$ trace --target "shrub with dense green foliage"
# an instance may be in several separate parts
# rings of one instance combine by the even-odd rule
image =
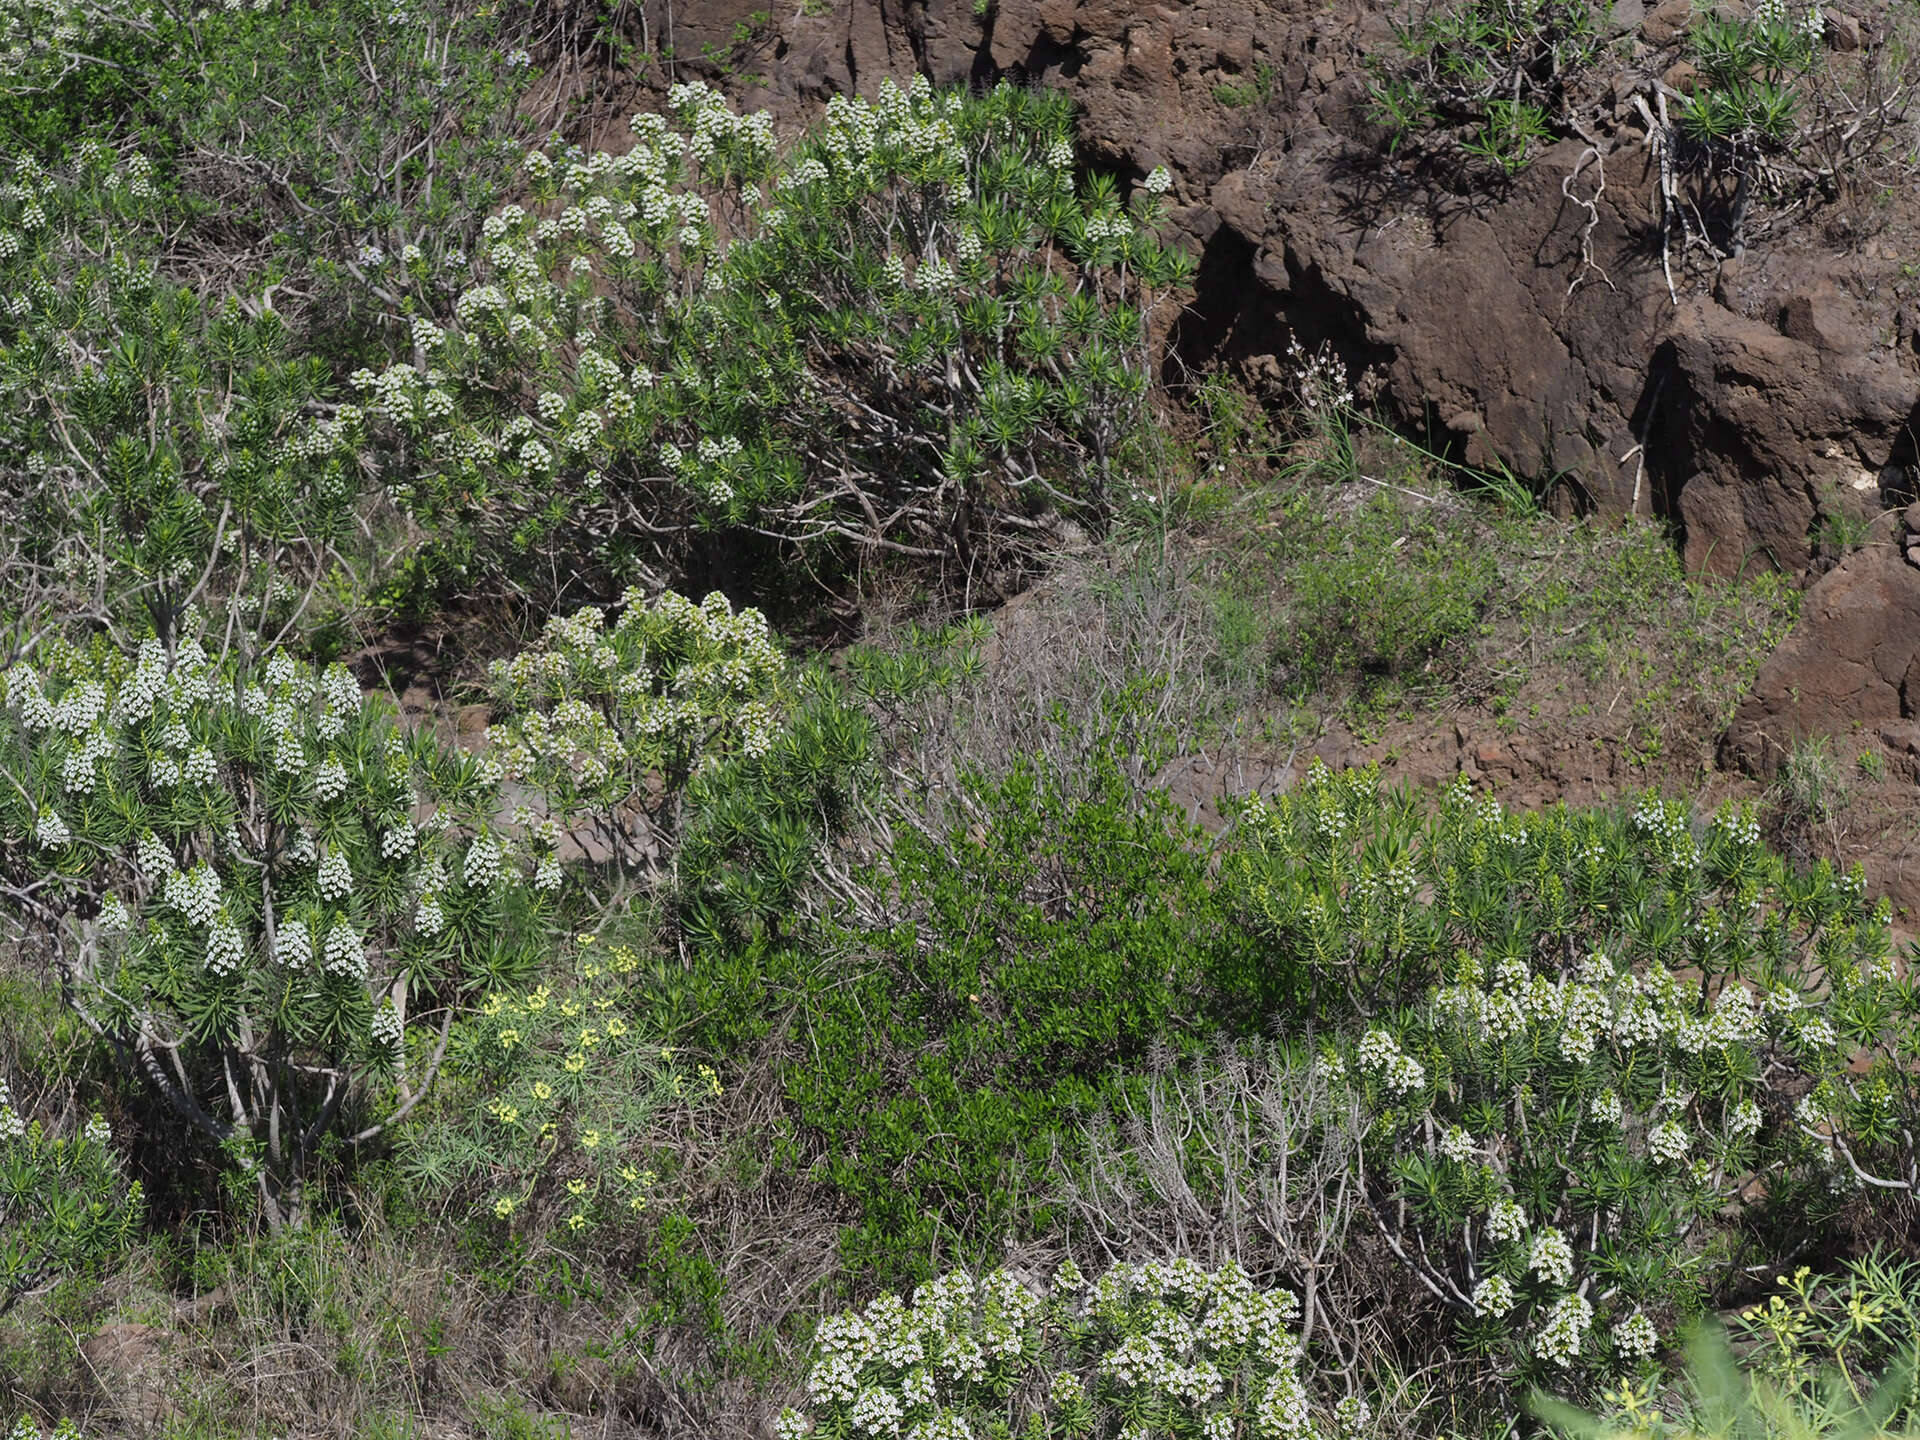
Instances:
[[[309,1162],[341,1121],[353,1140],[369,1140],[425,1093],[440,1062],[454,1011],[470,987],[511,983],[539,962],[539,840],[515,840],[499,828],[496,767],[420,731],[403,732],[342,667],[319,670],[278,653],[262,667],[207,653],[196,639],[169,647],[149,639],[132,655],[110,646],[48,648],[40,666],[8,669],[0,718],[0,816],[6,900],[50,957],[69,1001],[121,1064],[256,1179],[267,1215],[277,1224],[298,1217]]]
[[[534,210],[514,204],[488,219],[472,283],[448,312],[421,267],[407,296],[412,346],[403,360],[356,374],[355,434],[389,451],[393,493],[472,582],[509,572],[523,583],[542,583],[530,564],[579,566],[616,584],[647,573],[695,531],[727,526],[830,552],[864,547],[972,568],[976,549],[1045,530],[1051,515],[1107,516],[1148,382],[1147,314],[1189,276],[1191,262],[1152,237],[1159,199],[1129,208],[1110,178],[1073,182],[1069,108],[1061,98],[1004,85],[983,96],[935,95],[922,79],[904,92],[885,80],[875,102],[835,97],[819,130],[782,153],[766,116],[737,114],[702,84],[675,86],[668,113],[635,117],[636,144],[623,154],[527,155]]]
[[[1698,1309],[1725,1237],[1719,1220],[1760,1182],[1772,1200],[1817,1213],[1860,1183],[1848,1161],[1859,1150],[1887,1153],[1894,1056],[1864,1075],[1849,1066],[1856,1052],[1912,1027],[1912,992],[1888,966],[1887,909],[1866,904],[1861,880],[1822,865],[1802,877],[1763,847],[1752,814],[1730,808],[1696,831],[1686,806],[1647,797],[1632,811],[1510,816],[1461,779],[1431,815],[1410,795],[1381,793],[1373,773],[1315,770],[1274,804],[1250,803],[1230,862],[1254,920],[1270,938],[1263,978],[1269,1003],[1332,1029],[1325,1062],[1364,1099],[1373,1212],[1394,1250],[1435,1295],[1470,1317],[1469,1337],[1526,1369],[1634,1367],[1658,1346],[1654,1316]]]

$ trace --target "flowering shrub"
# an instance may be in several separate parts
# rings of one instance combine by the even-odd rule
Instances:
[[[392,447],[392,492],[422,524],[457,536],[462,573],[514,571],[524,580],[559,556],[627,580],[698,528],[726,525],[807,545],[857,544],[925,558],[967,558],[988,535],[1035,532],[1051,511],[1105,513],[1108,473],[1132,432],[1148,380],[1147,312],[1187,276],[1189,263],[1146,233],[1163,202],[1149,193],[1131,210],[1105,178],[1074,186],[1067,101],[1006,85],[977,100],[884,82],[876,102],[834,98],[821,128],[783,156],[766,115],[738,115],[702,84],[675,86],[667,115],[640,114],[628,152],[525,157],[536,209],[509,206],[487,220],[473,278],[449,313],[425,285],[410,289],[412,356],[353,376],[361,400],[340,416],[350,443]]]
[[[549,621],[539,646],[490,667],[496,698],[508,717],[498,732],[501,762],[510,778],[537,787],[554,809],[546,825],[587,826],[600,852],[624,868],[637,864],[656,871],[669,863],[688,785],[701,766],[733,753],[759,758],[771,752],[792,690],[785,661],[759,610],[734,611],[724,595],[714,592],[698,605],[671,591],[650,602],[631,589],[615,622],[591,606]],[[556,861],[542,879],[558,879]]]
[[[529,962],[527,868],[535,861],[490,829],[496,780],[486,763],[394,725],[341,667],[318,671],[278,653],[262,667],[211,657],[192,639],[172,650],[151,639],[135,653],[54,647],[41,671],[19,664],[0,677],[0,764],[8,780],[0,799],[6,901],[44,938],[79,1017],[198,1130],[227,1148],[258,1183],[270,1221],[297,1218],[302,1178],[318,1143],[348,1113],[351,1139],[368,1139],[413,1105],[432,1082],[461,990],[476,983],[508,984]]]
[[[893,1293],[822,1322],[815,1335],[805,1408],[786,1409],[775,1427],[783,1440],[807,1436],[900,1436],[910,1440],[964,1440],[994,1436],[1098,1435],[1137,1440],[1153,1434],[1208,1440],[1268,1437],[1307,1440],[1323,1432],[1297,1368],[1300,1354],[1293,1328],[1300,1306],[1289,1291],[1255,1289],[1242,1269],[1230,1263],[1212,1272],[1182,1259],[1113,1267],[1090,1285],[1068,1261],[1043,1294],[1002,1270],[975,1279],[960,1270],[918,1287],[909,1305]],[[1363,1424],[1363,1401],[1342,1405],[1341,1417]]]
[[[1324,1063],[1358,1093],[1368,1117],[1373,1210],[1392,1247],[1434,1294],[1467,1314],[1471,1333],[1521,1366],[1635,1366],[1656,1348],[1655,1315],[1694,1303],[1717,1216],[1762,1175],[1776,1196],[1855,1183],[1844,1162],[1861,1130],[1863,1097],[1885,1081],[1849,1072],[1850,1055],[1902,1010],[1886,964],[1886,911],[1865,905],[1860,882],[1823,866],[1802,878],[1763,848],[1750,813],[1728,808],[1697,833],[1683,806],[1648,797],[1629,815],[1562,811],[1517,818],[1456,782],[1437,815],[1423,819],[1407,795],[1382,796],[1373,771],[1334,776],[1320,766],[1278,803],[1247,808],[1236,858],[1248,903],[1271,939],[1275,980],[1312,996],[1321,1022],[1349,1015],[1353,1040],[1330,1046]]]
[[[675,1065],[675,1052],[638,1032],[640,960],[627,944],[601,945],[591,933],[578,936],[571,972],[522,991],[497,990],[456,1027],[448,1051],[452,1083],[438,1108],[446,1116],[412,1128],[401,1140],[402,1167],[416,1179],[483,1214],[514,1224],[546,1214],[576,1232],[652,1208],[660,1178],[649,1152],[666,1116],[720,1094],[720,1081],[709,1065]]]
[[[254,298],[208,302],[163,275],[155,264],[162,207],[149,160],[88,143],[57,169],[20,157],[0,191],[0,408],[0,508],[26,593],[13,596],[9,612],[32,615],[34,630],[90,613],[126,621],[130,604],[144,608],[151,630],[170,643],[188,606],[199,598],[257,647],[277,636],[308,607],[321,577],[342,573],[334,547],[347,541],[361,487],[340,453],[314,441],[314,422],[304,418],[326,380],[325,366],[292,351],[287,330],[267,302]]]
[[[111,1148],[107,1123],[96,1114],[75,1136],[53,1136],[37,1120],[29,1123],[16,1107],[9,1085],[0,1079],[0,1315],[12,1307],[23,1294],[95,1268],[121,1251],[138,1225],[144,1203],[140,1183],[127,1184]]]

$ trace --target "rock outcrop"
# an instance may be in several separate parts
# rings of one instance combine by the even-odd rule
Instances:
[[[1798,743],[1816,736],[1860,737],[1869,746],[1885,746],[1920,779],[1920,505],[1914,505],[1901,520],[1889,515],[1875,526],[1873,538],[1821,578],[1805,593],[1798,627],[1767,662],[1729,728],[1725,743],[1730,758],[1755,774],[1773,775]]]
[[[1618,0],[1612,10],[1617,65],[1579,98],[1585,133],[1549,148],[1508,183],[1396,154],[1371,118],[1364,55],[1392,47],[1387,6],[1372,0],[1327,7],[1287,0],[812,0],[775,19],[754,65],[770,78],[756,101],[798,118],[836,91],[869,92],[883,75],[979,84],[1005,77],[1066,88],[1081,105],[1083,158],[1136,180],[1161,163],[1177,174],[1175,221],[1202,254],[1198,294],[1172,335],[1173,365],[1237,365],[1251,382],[1279,374],[1289,340],[1333,346],[1355,374],[1371,366],[1385,381],[1379,400],[1398,421],[1471,464],[1503,463],[1603,511],[1657,514],[1677,523],[1693,570],[1731,576],[1760,565],[1813,578],[1873,515],[1920,497],[1920,282],[1910,273],[1920,242],[1920,190],[1895,191],[1867,207],[1801,207],[1732,260],[1661,243],[1658,167],[1637,100],[1658,103],[1659,85],[1682,88],[1689,0]],[[1830,11],[1828,44],[1843,52],[1875,34],[1872,19]],[[752,0],[720,0],[697,23],[719,41]]]

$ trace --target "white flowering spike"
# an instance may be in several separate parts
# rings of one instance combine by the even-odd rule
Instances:
[[[382,1003],[373,1015],[370,1026],[371,1038],[376,1046],[396,1051],[402,1049],[404,1044],[403,1024],[392,1001],[388,1000]]]
[[[363,940],[350,924],[337,922],[328,929],[324,947],[323,971],[330,975],[364,981],[369,973]]]
[[[1658,1347],[1659,1339],[1658,1332],[1650,1319],[1642,1311],[1636,1310],[1613,1326],[1611,1332],[1615,1347],[1622,1357],[1631,1360],[1639,1360],[1649,1358]]]
[[[322,896],[331,901],[341,900],[353,892],[354,882],[350,866],[344,850],[330,850],[320,864],[317,876],[317,887]]]
[[[330,758],[315,769],[312,782],[315,797],[322,802],[331,802],[338,799],[347,790],[348,776],[346,769],[335,759]]]
[[[211,927],[207,941],[204,960],[205,967],[209,973],[222,978],[235,974],[244,963],[245,955],[244,941],[237,927],[227,919],[221,919]]]
[[[1558,1230],[1549,1228],[1535,1233],[1529,1256],[1529,1269],[1544,1282],[1557,1286],[1566,1286],[1572,1282],[1574,1263],[1573,1249],[1566,1236]]]
[[[482,835],[471,842],[465,856],[462,873],[464,882],[469,889],[484,891],[492,889],[500,877],[502,866],[502,853],[498,844],[490,836]]]
[[[279,964],[289,969],[301,969],[311,964],[313,955],[311,935],[306,924],[298,920],[285,920],[278,926],[274,940],[274,957]]]

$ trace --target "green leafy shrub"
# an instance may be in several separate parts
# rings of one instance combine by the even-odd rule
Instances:
[[[1212,998],[1247,959],[1245,944],[1213,899],[1206,853],[1162,796],[1138,794],[1111,755],[1083,775],[1061,776],[1029,761],[997,780],[973,775],[951,810],[893,821],[894,845],[872,870],[849,876],[842,896],[789,943],[698,955],[681,1007],[698,1019],[689,1041],[716,1055],[761,1042],[774,1026],[793,1035],[793,1059],[778,1070],[811,1176],[840,1190],[852,1209],[841,1243],[847,1265],[886,1278],[923,1275],[936,1243],[973,1254],[1008,1234],[1045,1228],[1053,1211],[1043,1197],[1059,1131],[1140,1070],[1154,1047],[1192,1048],[1220,1024]]]
[[[1069,1261],[1042,1293],[1003,1270],[975,1278],[958,1270],[917,1287],[910,1305],[893,1293],[822,1322],[815,1335],[806,1408],[784,1410],[775,1428],[783,1440],[888,1433],[920,1440],[958,1440],[962,1437],[1131,1436],[1162,1434],[1185,1440],[1314,1440],[1323,1424],[1299,1372],[1298,1299],[1286,1290],[1257,1290],[1239,1266],[1209,1270],[1183,1259],[1112,1267],[1090,1284]],[[1337,1428],[1365,1423],[1365,1404],[1355,1399],[1338,1406]]]
[[[48,949],[70,1002],[130,1074],[150,1083],[183,1120],[224,1148],[256,1184],[273,1224],[299,1218],[304,1180],[319,1146],[345,1117],[350,1139],[369,1139],[413,1106],[431,1083],[461,994],[475,984],[510,984],[535,958],[539,890],[522,879],[516,844],[491,827],[497,802],[490,766],[421,732],[403,733],[340,667],[320,672],[278,653],[262,667],[208,655],[193,639],[169,649],[152,639],[131,655],[109,647],[49,650],[43,672],[19,665],[6,672],[0,724],[0,820],[8,900]]]
[[[54,1135],[38,1120],[29,1123],[15,1107],[10,1087],[0,1079],[0,1315],[11,1309],[23,1295],[99,1269],[121,1253],[139,1227],[143,1209],[142,1186],[136,1181],[129,1185],[112,1149],[106,1120],[96,1115],[75,1135]]]
[[[928,560],[966,559],[993,534],[1036,534],[1050,513],[1107,514],[1110,476],[1133,435],[1148,377],[1147,312],[1189,274],[1189,262],[1150,236],[1158,198],[1130,211],[1109,179],[1075,188],[1065,99],[1005,86],[976,99],[884,84],[876,103],[835,98],[819,131],[781,157],[766,116],[738,116],[702,85],[675,86],[667,116],[636,116],[636,145],[623,155],[527,156],[537,212],[513,205],[488,219],[472,283],[449,314],[426,286],[414,286],[413,358],[354,377],[366,400],[352,414],[369,443],[391,448],[394,493],[472,582],[509,575],[525,585],[556,563],[625,583],[705,529],[728,528],[834,552],[855,545]]]
[[[1896,1038],[1911,1002],[1885,972],[1887,911],[1866,906],[1859,877],[1840,878],[1824,865],[1801,877],[1763,847],[1751,815],[1728,809],[1697,834],[1683,806],[1648,797],[1633,811],[1508,816],[1460,780],[1430,818],[1407,795],[1382,795],[1371,771],[1332,776],[1321,766],[1275,804],[1248,807],[1231,864],[1253,920],[1272,938],[1265,978],[1274,1003],[1345,1031],[1325,1062],[1358,1093],[1370,1123],[1367,1166],[1373,1210],[1391,1246],[1435,1296],[1461,1311],[1473,1342],[1535,1374],[1634,1366],[1658,1344],[1654,1315],[1698,1306],[1721,1215],[1755,1180],[1804,1206],[1853,1183],[1842,1164],[1859,1146],[1888,1144],[1901,1103],[1883,1066],[1861,1075],[1847,1068],[1857,1049]]]
[[[690,785],[676,863],[674,897],[679,927],[693,945],[714,947],[753,943],[759,936],[776,939],[791,931],[793,914],[804,904],[806,887],[819,874],[824,848],[856,828],[875,767],[875,736],[871,719],[818,670],[801,676],[784,722],[763,754],[743,749],[705,764]]]

